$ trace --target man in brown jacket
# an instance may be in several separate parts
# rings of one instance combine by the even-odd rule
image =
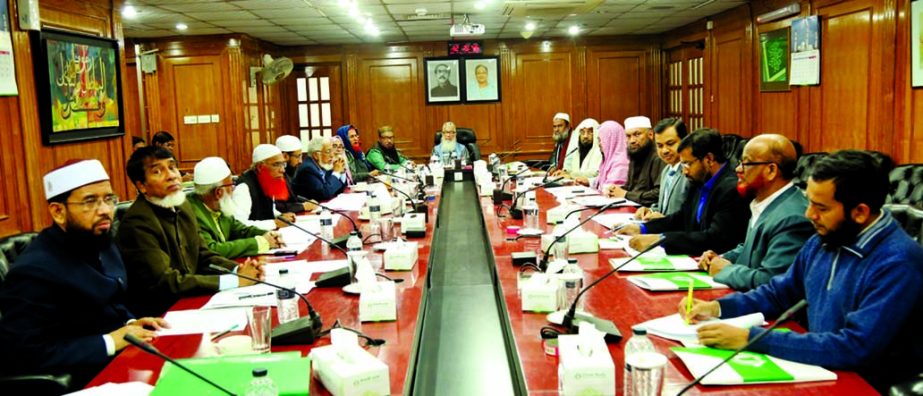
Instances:
[[[118,231],[117,243],[123,257],[130,282],[128,292],[128,304],[131,310],[141,315],[160,315],[168,309],[182,296],[207,293],[252,284],[250,280],[240,279],[233,275],[220,275],[208,269],[209,265],[214,264],[251,277],[262,277],[262,266],[255,260],[248,260],[240,265],[219,255],[208,249],[198,233],[198,224],[190,204],[186,202],[176,161],[169,151],[156,147],[145,147],[134,152],[127,163],[128,176],[140,194],[124,216]]]

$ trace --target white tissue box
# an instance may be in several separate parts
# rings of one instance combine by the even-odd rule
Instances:
[[[590,232],[582,230],[577,230],[568,235],[568,253],[570,254],[591,253],[599,252],[599,240],[598,236]]]
[[[558,339],[559,343],[559,355],[558,376],[564,395],[585,395],[596,394],[601,395],[616,394],[615,366],[603,337],[594,337],[590,343],[590,352],[586,354],[578,349],[580,335],[560,335]]]
[[[546,212],[546,220],[548,224],[556,224],[559,222],[563,222],[567,214],[579,208],[579,207],[572,205],[560,205],[551,209]]]
[[[552,312],[557,310],[558,306],[558,294],[559,284],[556,279],[548,278],[543,282],[536,282],[531,279],[521,284],[521,304],[523,312]]]
[[[418,259],[418,244],[415,242],[406,242],[402,244],[394,244],[385,251],[384,256],[384,266],[385,270],[399,270],[404,271],[413,269]]]
[[[401,223],[401,227],[402,233],[407,233],[409,229],[409,231],[426,231],[425,215],[421,213],[406,213],[402,218]]]
[[[338,352],[337,348],[333,345],[313,348],[309,356],[312,362],[312,371],[328,391],[335,396],[345,396],[386,395],[390,394],[390,382],[388,366],[360,347],[349,348],[348,352]]]
[[[396,289],[394,281],[381,281],[373,284],[373,286],[366,288],[360,283],[361,292],[359,300],[359,318],[361,322],[393,321],[396,320]]]

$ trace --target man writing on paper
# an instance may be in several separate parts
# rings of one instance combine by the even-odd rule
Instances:
[[[301,202],[293,192],[285,177],[285,168],[287,163],[282,151],[275,145],[261,144],[253,149],[251,167],[240,176],[238,184],[233,193],[233,198],[238,209],[235,217],[243,223],[268,230],[287,226],[275,218],[280,214],[291,222],[295,222],[295,213],[303,211],[311,211],[317,207],[313,202]]]
[[[628,154],[630,159],[628,179],[624,186],[612,185],[607,188],[606,195],[616,198],[625,198],[644,206],[649,206],[657,202],[661,183],[660,178],[665,163],[655,153],[650,119],[644,116],[628,117],[625,121],[625,133],[628,139]]]
[[[679,211],[688,194],[689,184],[682,171],[678,149],[681,140],[688,135],[687,128],[681,118],[667,118],[662,120],[653,128],[657,154],[665,164],[660,177],[660,188],[657,202],[649,207],[640,207],[635,214],[635,218],[645,221],[663,217]]]
[[[568,147],[577,147],[576,151],[572,150],[564,157],[563,168],[553,173],[552,176],[560,176],[573,179],[575,183],[585,186],[589,186],[591,179],[597,176],[603,159],[603,155],[598,142],[598,136],[599,124],[596,120],[589,118],[580,123],[575,130],[576,134],[572,135]]]
[[[69,163],[44,175],[44,190],[53,224],[43,230],[17,259],[0,288],[0,344],[0,366],[5,374],[27,374],[53,371],[74,374],[74,385],[78,390],[107,364],[112,356],[128,344],[123,338],[127,333],[148,341],[157,336],[153,330],[168,326],[162,319],[144,318],[136,320],[123,303],[128,280],[122,258],[112,241],[111,226],[118,197],[114,194],[108,176],[101,163],[95,159]]]
[[[342,192],[346,186],[346,179],[345,170],[347,165],[345,158],[334,155],[332,139],[320,136],[309,140],[308,151],[309,157],[298,169],[293,184],[294,190],[299,196],[318,201],[326,201],[331,199]]]
[[[700,254],[703,248],[720,251],[729,250],[744,240],[749,218],[749,209],[746,201],[737,194],[737,178],[728,165],[722,146],[721,136],[716,131],[709,129],[699,129],[682,140],[679,147],[680,159],[685,176],[695,189],[687,198],[679,212],[643,224],[631,224],[623,227],[618,233],[625,235],[635,235],[628,241],[632,248],[640,251],[661,238],[661,232],[664,240],[662,245],[668,254]]]
[[[817,234],[808,240],[787,272],[750,292],[730,294],[715,301],[695,300],[688,317],[693,322],[714,317],[735,317],[760,311],[771,320],[803,298],[807,301],[808,332],[803,334],[791,332],[772,332],[749,348],[754,351],[789,360],[836,369],[855,370],[880,391],[884,392],[890,384],[900,381],[923,370],[923,290],[923,248],[904,231],[887,210],[882,209],[889,187],[890,159],[880,160],[863,151],[843,150],[819,161],[808,181],[807,194],[809,203],[805,213],[812,223]],[[758,327],[742,329],[722,324],[700,326],[698,332],[699,340],[706,345],[726,349],[740,348],[763,330]],[[686,315],[684,300],[680,304],[681,315]]]
[[[797,162],[795,148],[785,136],[767,134],[757,136],[748,141],[736,170],[738,181],[737,189],[741,196],[752,200],[750,204],[751,216],[745,241],[733,249],[719,256],[712,250],[705,251],[700,257],[699,265],[719,282],[738,290],[749,290],[767,282],[774,276],[785,272],[805,242],[814,233],[810,222],[804,215],[808,203],[802,192],[791,182]]]
[[[195,165],[194,174],[195,193],[188,197],[196,217],[200,235],[208,248],[222,256],[231,259],[267,253],[270,249],[279,247],[283,244],[279,233],[245,225],[233,217],[237,209],[231,195],[234,187],[231,177],[231,172],[225,161],[218,157],[207,157]]]
[[[249,280],[240,279],[233,275],[216,275],[207,268],[213,264],[253,277],[262,276],[262,264],[253,259],[239,265],[208,249],[199,234],[198,225],[193,210],[180,186],[180,178],[175,159],[169,151],[155,147],[147,147],[136,150],[129,159],[126,172],[140,194],[123,217],[117,237],[117,244],[126,263],[126,270],[132,283],[128,291],[129,307],[133,312],[143,315],[160,315],[183,296],[217,291],[252,284]]]

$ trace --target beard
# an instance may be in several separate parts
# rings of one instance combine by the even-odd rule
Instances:
[[[185,202],[186,196],[184,191],[181,190],[162,198],[152,197],[145,197],[148,201],[157,206],[168,209],[172,209],[181,205]]]
[[[218,203],[220,212],[226,216],[233,217],[236,215],[238,208],[236,204],[232,198],[231,194],[225,194],[220,198]]]
[[[587,142],[585,142],[581,140],[580,142],[579,140],[579,147],[582,151],[591,149],[593,145],[593,141],[591,140]]]
[[[111,218],[107,216],[95,223],[89,230],[78,226],[74,220],[68,215],[67,222],[67,228],[66,235],[74,244],[74,246],[83,247],[91,246],[99,251],[111,247],[112,239],[111,227],[100,235],[96,235],[93,230],[102,221],[107,220],[111,222]]]
[[[456,151],[455,150],[456,144],[457,142],[453,140],[449,141],[444,139],[441,143],[441,148],[443,153],[447,153]]]
[[[569,137],[570,130],[558,134],[553,132],[553,141],[556,143],[562,143],[566,141]]]
[[[737,187],[737,191],[740,196],[748,201],[756,198],[757,191],[765,185],[763,178],[759,178],[750,183],[739,179],[738,178]]]
[[[848,245],[854,242],[859,234],[862,230],[862,225],[847,217],[841,223],[836,229],[828,229],[827,235],[818,235],[822,242],[833,248],[837,248]]]
[[[265,195],[275,200],[282,201],[287,201],[289,198],[289,190],[284,178],[274,178],[267,167],[260,167],[256,172],[258,182]]]
[[[319,166],[323,169],[327,171],[329,171],[333,169],[333,164],[331,163],[318,163]]]
[[[651,146],[652,143],[649,141],[645,144],[637,147],[636,149],[632,150],[630,145],[627,150],[628,155],[631,160],[639,160],[647,154],[648,150]]]

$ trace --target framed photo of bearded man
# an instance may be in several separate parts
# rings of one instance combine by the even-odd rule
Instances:
[[[462,86],[461,79],[462,73],[460,60],[455,58],[428,58],[424,60],[425,68],[425,92],[427,104],[457,104],[461,102],[462,94]]]

